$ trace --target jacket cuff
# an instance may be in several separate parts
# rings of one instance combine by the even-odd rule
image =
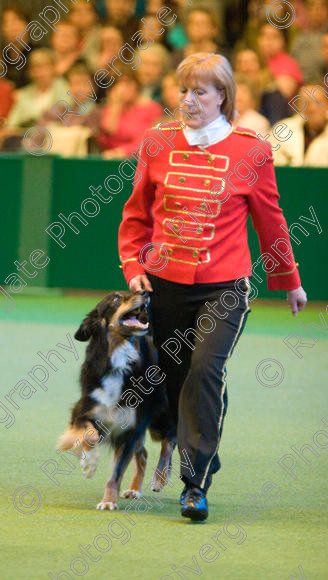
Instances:
[[[267,274],[267,285],[269,291],[282,290],[293,290],[298,288],[301,286],[301,282],[297,266],[299,265],[297,263],[292,270],[288,272]]]
[[[130,280],[135,276],[143,274],[145,274],[145,270],[143,266],[139,262],[138,258],[131,258],[124,261],[122,261],[122,265],[118,266],[123,269],[123,274],[128,285]]]

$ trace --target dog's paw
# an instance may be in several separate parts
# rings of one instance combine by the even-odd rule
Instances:
[[[152,491],[157,492],[161,492],[164,487],[168,482],[168,479],[167,474],[161,476],[156,472],[155,471],[152,481],[151,487]]]
[[[90,451],[85,453],[85,457],[83,457],[80,461],[80,463],[82,471],[86,478],[91,478],[94,474],[97,468],[99,455],[97,449],[94,449]]]
[[[124,491],[123,491],[121,495],[121,498],[128,499],[136,498],[138,499],[142,497],[142,496],[141,492],[132,489],[128,489]]]
[[[111,501],[105,502],[107,501],[101,501],[96,507],[97,510],[111,510],[109,511],[117,510],[119,509],[118,504],[116,501]]]
[[[158,480],[152,481],[151,490],[154,492],[161,492],[164,486],[162,482]]]

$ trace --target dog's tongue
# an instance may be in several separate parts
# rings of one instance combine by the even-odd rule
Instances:
[[[139,327],[143,329],[148,328],[148,323],[146,324],[141,323],[136,317],[132,317],[123,321],[123,324],[128,326]]]

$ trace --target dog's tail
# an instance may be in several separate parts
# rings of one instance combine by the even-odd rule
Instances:
[[[98,431],[94,427],[91,423],[87,421],[83,427],[78,427],[71,424],[66,431],[60,437],[57,444],[57,448],[61,451],[65,451],[69,449],[73,448],[74,452],[76,451],[76,455],[79,456],[83,455],[82,450],[86,451],[90,451],[90,448],[92,448],[99,442],[100,438]]]

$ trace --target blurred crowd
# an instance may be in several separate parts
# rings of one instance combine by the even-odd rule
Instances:
[[[266,11],[270,2],[255,0],[163,0],[78,0],[76,4],[70,2],[67,14],[63,12],[56,31],[50,30],[39,43],[30,39],[27,32],[24,37],[29,49],[20,47],[28,62],[22,67],[8,63],[7,72],[0,80],[0,151],[21,151],[23,134],[32,126],[45,126],[55,138],[52,152],[67,155],[100,154],[107,158],[125,158],[137,150],[145,130],[158,122],[170,121],[164,109],[175,110],[179,105],[179,89],[175,74],[176,67],[183,58],[195,52],[219,52],[230,60],[235,74],[237,90],[236,100],[238,115],[234,125],[254,130],[264,137],[278,121],[285,122],[294,134],[288,139],[280,141],[274,152],[276,165],[328,165],[328,0],[294,0],[295,20],[289,28],[279,28],[268,21]],[[2,49],[12,43],[17,46],[17,38],[30,22],[39,20],[37,12],[28,14],[19,5],[7,2],[1,11],[1,33]],[[109,62],[115,63],[115,81],[107,88],[95,83],[95,72],[105,68]],[[308,96],[304,115],[297,114],[289,102],[300,93],[305,98],[318,84],[323,90],[316,90],[314,99]],[[133,48],[135,65],[125,64],[115,57],[126,42]],[[162,26],[156,15],[165,7],[171,10],[165,13],[167,26]],[[278,15],[281,20],[290,12],[286,3],[286,14],[282,4]],[[148,48],[140,48],[140,38],[147,39]]]

